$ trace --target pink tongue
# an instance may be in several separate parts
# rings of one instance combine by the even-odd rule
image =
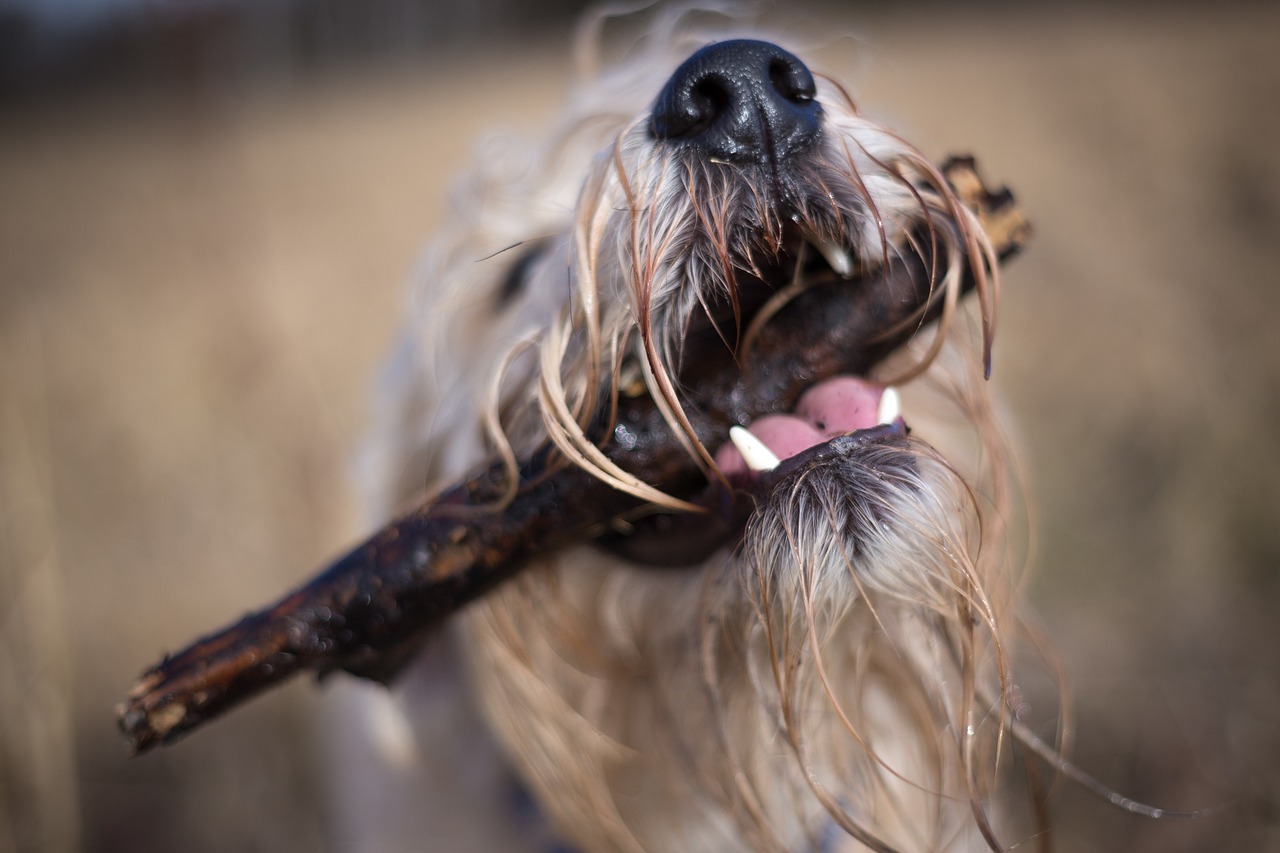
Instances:
[[[749,424],[750,431],[781,459],[785,459],[835,436],[876,425],[882,388],[852,377],[837,377],[812,386],[800,399],[793,415],[768,415]],[[729,441],[716,452],[716,462],[726,474],[744,472],[747,467],[740,453]]]

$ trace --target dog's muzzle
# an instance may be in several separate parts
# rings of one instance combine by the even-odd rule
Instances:
[[[830,270],[819,262],[800,262],[808,235],[784,223],[800,219],[793,209],[798,197],[796,177],[819,144],[824,118],[812,73],[798,58],[770,42],[736,39],[700,48],[675,70],[654,103],[648,128],[655,141],[698,169],[710,166],[731,182],[757,184],[773,218],[748,210],[731,226],[749,234],[770,219],[783,225],[775,249],[738,260],[733,292],[718,300],[704,297],[706,318],[695,315],[685,333],[685,352],[694,354],[683,363],[679,379],[686,389],[703,385],[705,353],[726,346],[722,331],[748,321],[761,304],[798,277],[827,281],[847,278],[850,253],[824,251]],[[859,479],[840,472],[861,470],[857,462],[863,448],[875,443],[905,441],[906,429],[898,411],[895,392],[851,375],[816,381],[801,398],[772,410],[748,412],[715,453],[716,468],[708,487],[695,501],[705,514],[656,514],[627,525],[624,533],[604,536],[597,544],[641,565],[694,566],[721,548],[735,545],[753,512],[768,512],[774,491],[785,491],[798,475],[811,479],[829,476],[855,489]],[[751,374],[753,366],[747,358],[741,368]],[[829,263],[834,253],[846,263]]]

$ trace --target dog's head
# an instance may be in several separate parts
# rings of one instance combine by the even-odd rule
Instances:
[[[598,419],[603,399],[649,394],[708,476],[741,468],[741,458],[713,453],[728,435],[704,436],[688,421],[689,411],[714,405],[698,394],[729,352],[751,379],[752,399],[735,404],[733,413],[743,425],[796,407],[798,391],[840,372],[871,380],[853,392],[874,411],[884,385],[918,377],[947,342],[958,297],[966,286],[975,287],[982,307],[983,365],[987,364],[995,314],[994,251],[980,223],[935,165],[894,133],[862,117],[839,82],[813,73],[798,57],[766,41],[734,40],[704,45],[672,70],[669,51],[651,46],[618,67],[581,83],[561,127],[545,148],[497,139],[484,147],[480,165],[458,183],[457,207],[425,263],[410,345],[395,366],[406,380],[392,390],[396,414],[379,419],[391,429],[373,442],[390,467],[374,469],[376,497],[417,494],[424,482],[453,481],[499,449],[525,456],[549,438],[576,462],[645,499],[662,499],[589,453],[601,440]],[[815,354],[795,366],[806,375],[789,384],[767,374],[771,321],[803,293],[841,283],[892,290],[891,298],[833,305],[840,321],[796,326],[772,346],[797,346],[806,331],[821,340],[803,342]],[[906,340],[927,340],[914,359],[882,364]],[[894,279],[890,267],[897,260],[924,266]],[[658,45],[672,37],[673,26],[650,37]],[[790,433],[780,439],[788,447],[808,440]],[[926,294],[911,291],[912,278],[925,280]],[[855,417],[843,431],[870,425]],[[715,389],[738,393],[714,377]],[[924,329],[940,315],[937,334]]]
[[[375,445],[386,466],[374,469],[384,506],[433,481],[451,481],[496,454],[514,460],[554,444],[561,464],[580,467],[643,502],[635,511],[612,518],[596,543],[549,558],[463,615],[464,646],[490,723],[559,830],[588,849],[787,849],[822,845],[837,830],[871,848],[936,849],[993,834],[984,815],[1008,683],[1007,638],[1015,626],[1004,543],[1009,471],[983,380],[993,326],[996,247],[941,172],[898,136],[861,116],[845,90],[772,42],[734,39],[705,45],[675,65],[645,53],[580,93],[565,127],[546,152],[487,149],[484,167],[466,182],[462,207],[424,269],[423,309],[397,367],[398,382]],[[628,420],[635,399],[655,406],[694,474],[655,482],[646,456],[653,438]],[[981,297],[978,320],[957,310],[959,296],[972,285]]]

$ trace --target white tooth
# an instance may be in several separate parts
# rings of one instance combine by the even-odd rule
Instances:
[[[848,278],[852,273],[853,265],[847,249],[829,240],[824,240],[814,244],[833,271],[843,278]]]
[[[740,426],[732,426],[729,431],[730,438],[743,457],[748,467],[755,471],[769,471],[777,467],[780,463],[778,457],[762,442],[747,429]]]
[[[899,395],[894,387],[886,387],[882,393],[878,409],[878,424],[892,424],[900,417],[901,411]]]

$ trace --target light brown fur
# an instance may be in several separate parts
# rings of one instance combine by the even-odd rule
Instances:
[[[859,114],[844,90],[816,69],[828,130],[812,199],[854,199],[806,214],[802,228],[849,245],[867,270],[910,248],[907,234],[922,227],[945,245],[937,298],[949,302],[941,321],[878,370],[875,380],[901,383],[913,439],[860,456],[861,477],[875,486],[856,499],[821,476],[803,477],[755,517],[741,545],[686,571],[641,568],[587,546],[541,562],[462,615],[457,629],[470,682],[491,731],[559,835],[583,850],[967,849],[1000,843],[989,816],[1008,718],[1012,642],[1017,633],[1015,561],[1008,554],[1011,477],[1008,453],[981,370],[997,301],[991,252],[980,229],[921,153]],[[583,420],[613,382],[643,382],[666,405],[672,429],[684,430],[678,381],[684,320],[780,243],[782,227],[733,168],[709,162],[700,173],[655,147],[642,128],[652,99],[674,66],[707,38],[679,33],[675,13],[659,18],[625,63],[586,78],[546,148],[490,147],[460,187],[460,206],[423,267],[416,314],[393,367],[367,467],[375,512],[386,513],[428,484],[448,484],[496,454],[512,459],[550,438],[571,461],[656,504],[679,509],[683,504],[634,479],[593,451]],[[955,307],[955,299],[966,268],[980,279],[981,322]],[[539,246],[514,297],[502,294],[515,257],[534,242]],[[754,207],[764,225],[746,241],[734,221]],[[715,477],[711,453],[689,432],[688,451]],[[690,247],[683,239],[699,222],[710,237]]]

